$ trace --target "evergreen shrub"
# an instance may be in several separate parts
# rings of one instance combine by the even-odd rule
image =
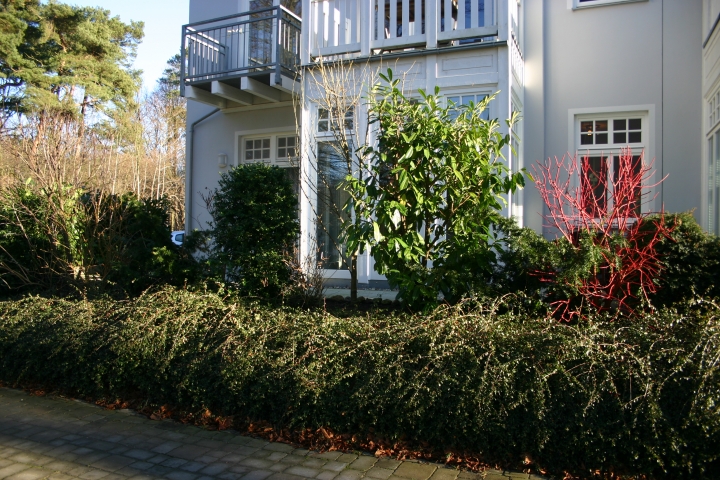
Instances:
[[[195,272],[192,259],[171,243],[168,222],[168,207],[165,200],[140,199],[132,194],[109,195],[98,192],[94,193],[70,186],[55,185],[41,188],[29,180],[28,183],[11,185],[0,191],[0,293],[5,294],[31,289],[50,290],[61,292],[77,289],[107,291],[108,287],[128,293],[136,294],[156,283],[183,284],[186,279],[194,280]]]
[[[169,405],[191,411],[269,421],[278,427],[331,427],[335,432],[366,434],[421,443],[442,453],[448,449],[475,453],[488,462],[517,467],[527,455],[539,467],[588,475],[596,469],[618,473],[644,473],[656,478],[717,478],[720,473],[720,322],[720,306],[706,302],[681,315],[669,308],[630,319],[595,316],[588,321],[570,325],[527,312],[519,298],[510,297],[442,308],[423,316],[402,313],[336,317],[322,311],[275,308],[229,299],[225,295],[167,288],[123,302],[105,298],[80,301],[34,297],[0,303],[0,380],[15,386],[34,384],[81,396],[146,400],[151,405]]]
[[[243,294],[266,298],[277,297],[291,284],[293,248],[299,234],[298,201],[291,182],[284,170],[278,167],[255,163],[234,168],[222,175],[210,209],[213,220],[209,229],[201,233],[206,237],[210,246],[206,264],[210,266],[210,272],[218,275],[220,280],[233,282]],[[189,239],[193,244],[198,242],[196,233]]]

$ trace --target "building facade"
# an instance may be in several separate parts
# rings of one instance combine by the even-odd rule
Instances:
[[[337,212],[326,205],[343,201],[333,176],[337,125],[347,125],[357,144],[373,140],[362,102],[335,118],[322,101],[326,95],[318,75],[320,61],[329,72],[342,72],[347,98],[365,96],[376,72],[389,68],[403,77],[409,97],[420,89],[431,91],[438,85],[447,102],[462,104],[497,93],[486,114],[503,120],[516,111],[522,120],[514,127],[515,152],[505,152],[510,169],[531,168],[535,162],[570,152],[601,160],[608,176],[613,176],[613,157],[625,146],[655,162],[655,183],[662,179],[647,210],[692,211],[704,227],[717,232],[720,187],[720,91],[716,24],[720,0],[190,0],[190,24],[183,29],[183,46],[187,57],[183,72],[183,95],[192,100],[188,105],[187,198],[186,229],[204,228],[209,218],[206,204],[222,173],[232,166],[259,161],[284,167],[297,182],[300,201],[301,255],[318,259],[328,280],[343,284],[349,277],[337,239]],[[533,185],[509,198],[505,214],[536,230],[544,231],[543,204]],[[369,285],[385,280],[374,271],[371,257],[365,254],[358,262],[359,283]]]

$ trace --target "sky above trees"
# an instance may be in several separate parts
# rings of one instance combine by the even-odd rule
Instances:
[[[167,60],[180,51],[181,37],[181,26],[188,23],[189,0],[62,0],[66,3],[80,6],[99,7],[109,10],[113,16],[119,15],[124,23],[128,23],[132,20],[145,22],[145,36],[139,47],[134,67],[143,70],[143,87],[149,91],[156,87],[156,81],[162,76]]]

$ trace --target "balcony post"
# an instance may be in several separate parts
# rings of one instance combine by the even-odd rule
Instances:
[[[181,78],[180,87],[180,93],[181,97],[185,97],[185,86],[186,64],[187,55],[186,50],[186,26],[182,26],[182,38],[180,62],[180,80]]]
[[[438,5],[439,0],[425,0],[425,4],[426,12],[425,16],[426,20],[425,30],[426,34],[426,49],[433,49],[437,48],[437,39],[440,26],[438,19],[439,10]]]
[[[360,19],[359,20],[360,42],[360,54],[364,57],[370,56],[371,51],[370,48],[373,30],[373,26],[374,0],[359,0]]]
[[[282,84],[281,71],[281,62],[282,42],[281,38],[282,32],[282,10],[280,6],[276,4],[275,8],[274,32],[274,42],[272,42],[272,57],[275,68],[275,84]]]
[[[300,53],[301,65],[306,65],[310,63],[310,50],[311,46],[310,41],[312,33],[311,31],[315,20],[312,16],[314,12],[311,9],[311,0],[302,0],[302,8],[303,20],[301,28],[301,36]]]
[[[510,38],[509,31],[510,15],[509,2],[518,0],[495,0],[497,7],[498,41],[508,41]]]

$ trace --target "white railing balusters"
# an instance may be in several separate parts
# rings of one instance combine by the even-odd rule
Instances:
[[[421,34],[420,35],[424,34],[424,30],[423,25],[424,25],[423,12],[424,2],[427,0],[415,0],[415,13],[414,18],[415,18],[413,35]],[[432,1],[437,1],[435,0],[429,0]]]
[[[411,36],[412,34],[410,31],[410,24],[409,20],[410,16],[409,11],[410,13],[410,8],[409,1],[403,1],[402,6],[402,28],[401,32],[402,36],[407,37]]]
[[[387,38],[395,38],[397,33],[397,1],[390,0],[390,15]]]
[[[335,0],[328,3],[329,7],[327,25],[327,39],[326,46],[332,47],[336,46],[336,38],[338,38],[337,32],[339,27],[338,24],[338,11]]]
[[[454,22],[452,16],[452,0],[444,0],[443,23],[441,30],[446,33],[452,31],[454,28]]]
[[[479,22],[478,13],[478,0],[472,0],[471,3],[471,27],[476,27],[481,26]],[[484,17],[482,20],[484,21]],[[485,0],[480,0],[483,1]]]
[[[470,0],[457,0],[458,5],[457,8],[458,9],[457,16],[457,30],[463,30],[467,28],[465,24],[466,14],[466,7],[465,2]]]
[[[498,3],[516,0],[311,0],[310,16],[306,20],[310,28],[309,37],[311,56],[347,54],[360,52],[362,43],[364,55],[377,51],[422,47],[435,48],[438,40],[441,46],[474,39],[487,39],[498,36]]]

